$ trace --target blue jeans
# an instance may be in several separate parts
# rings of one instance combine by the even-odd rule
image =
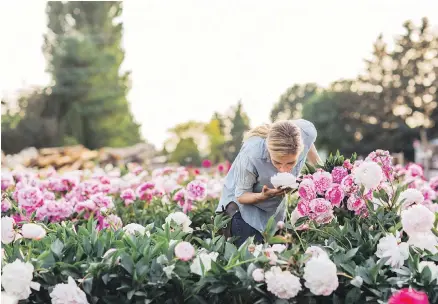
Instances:
[[[235,242],[236,247],[240,247],[248,238],[254,236],[254,242],[257,243],[263,243],[263,238],[260,232],[248,224],[243,220],[241,215],[240,212],[236,212],[233,216],[231,222],[231,236],[234,237],[238,237],[238,238]]]

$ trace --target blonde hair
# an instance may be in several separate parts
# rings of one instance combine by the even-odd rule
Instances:
[[[301,136],[301,131],[299,127],[290,120],[281,120],[283,121],[278,121],[272,124],[265,124],[254,128],[249,131],[245,134],[244,141],[252,137],[258,136],[266,139],[268,150],[271,155],[282,156],[293,154],[298,154],[302,152],[303,148],[303,144]]]

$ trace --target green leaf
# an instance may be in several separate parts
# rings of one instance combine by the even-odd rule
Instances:
[[[216,294],[222,293],[222,292],[226,290],[227,286],[225,285],[217,285],[219,286],[215,286],[211,288],[209,288],[209,292]]]
[[[357,253],[357,252],[359,248],[359,247],[352,249],[347,252],[345,256],[345,259],[348,260],[352,259]]]
[[[121,257],[121,264],[124,269],[130,274],[132,275],[133,274],[134,264],[132,257],[128,254],[127,253],[123,253],[123,254]]]
[[[347,293],[345,299],[345,303],[355,303],[359,302],[359,300],[361,296],[361,292],[360,288],[354,287]]]
[[[229,261],[233,255],[237,252],[237,250],[236,246],[232,244],[227,242],[226,244],[225,242],[225,251],[224,256],[225,260]]]
[[[83,281],[83,288],[86,293],[90,295],[91,295],[92,288],[93,278],[88,278]]]
[[[64,244],[58,239],[57,239],[52,243],[51,248],[52,252],[57,256],[60,257],[62,255],[62,251],[64,247]]]
[[[131,300],[133,296],[136,291],[137,290],[130,290],[129,292],[128,290],[127,297],[130,301]]]

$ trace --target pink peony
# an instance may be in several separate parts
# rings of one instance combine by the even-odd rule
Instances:
[[[424,172],[422,167],[416,164],[411,164],[407,166],[406,170],[406,174],[412,177],[417,177],[421,178],[424,176]]]
[[[193,201],[189,200],[186,200],[183,205],[182,208],[183,206],[183,213],[187,214],[187,213],[191,211],[193,207]]]
[[[124,189],[120,195],[120,197],[124,200],[125,206],[127,206],[133,203],[136,198],[135,192],[131,189]]]
[[[41,220],[47,219],[52,222],[58,222],[71,216],[73,212],[73,205],[69,204],[64,201],[47,200],[43,203],[45,204],[39,208],[36,213],[36,219]]]
[[[217,166],[217,170],[221,173],[224,172],[225,168],[226,167],[222,164],[220,164]]]
[[[310,211],[309,203],[308,201],[300,200],[298,203],[297,208],[298,212],[303,216],[305,216],[309,215]]]
[[[310,209],[310,210],[318,215],[323,214],[329,212],[332,208],[332,206],[330,202],[323,198],[317,198],[310,201],[309,205]]]
[[[333,182],[333,178],[329,172],[321,171],[319,171],[313,174],[313,181],[315,185],[316,191],[317,193],[321,195],[330,187]]]
[[[340,207],[340,205],[345,196],[345,194],[342,188],[339,184],[334,184],[326,191],[325,198],[329,201],[330,201],[333,206]]]
[[[334,217],[333,212],[334,211],[330,210],[328,212],[320,214],[314,219],[318,224],[326,224],[330,223],[333,219]]]
[[[195,254],[195,250],[193,246],[188,242],[183,241],[183,242],[178,243],[175,247],[174,251],[177,258],[178,259],[182,261],[188,261],[192,259]]]
[[[114,208],[114,204],[111,196],[106,196],[106,195],[102,193],[99,193],[92,195],[90,198],[96,205],[99,209],[103,209],[105,210]]]
[[[434,176],[436,177],[432,177],[429,182],[430,187],[436,192],[438,192],[438,176]]]
[[[340,184],[343,178],[348,175],[348,171],[347,168],[338,166],[338,167],[333,168],[332,172],[331,173],[333,180],[334,183]]]
[[[1,212],[7,212],[12,206],[12,205],[9,199],[7,198],[2,198],[1,203]]]
[[[117,215],[111,214],[106,217],[99,217],[99,228],[102,229],[111,228],[109,229],[116,230],[121,229],[123,226],[122,220]]]
[[[197,201],[201,201],[205,199],[207,195],[207,188],[206,184],[198,180],[193,180],[186,186],[187,194],[187,198],[190,200]]]
[[[2,172],[1,175],[1,190],[3,191],[14,185],[15,183],[14,179],[11,173],[9,172]]]
[[[346,178],[345,176],[341,182],[341,186],[343,190],[346,194],[352,194],[352,193],[357,191],[358,190],[358,186],[354,183],[354,179],[352,175],[347,175]]]
[[[316,196],[317,198],[315,185],[312,179],[304,179],[300,184],[300,185],[298,189],[299,196],[303,199],[307,201],[310,201],[316,198]]]
[[[356,211],[366,206],[365,201],[361,198],[355,195],[351,195],[353,196],[350,196],[347,202],[347,206],[348,210],[352,211]]]
[[[22,189],[18,190],[17,195],[18,206],[22,209],[23,209],[28,213],[26,214],[30,214],[37,210],[38,208],[42,206],[44,202],[43,199],[43,195],[41,191],[38,189],[39,188],[26,186]]]
[[[180,189],[174,194],[173,199],[174,201],[179,203],[180,206],[183,206],[185,202],[185,196],[186,190],[184,189]]]
[[[202,163],[202,167],[206,168],[210,168],[212,164],[212,162],[210,160],[206,159],[207,160],[203,160]]]
[[[344,167],[348,170],[350,170],[354,167],[353,166],[350,161],[349,159],[348,159],[344,161],[343,166]]]
[[[401,290],[400,290],[392,295],[389,300],[388,304],[429,304],[429,302],[427,294],[423,292],[412,289],[405,288]]]

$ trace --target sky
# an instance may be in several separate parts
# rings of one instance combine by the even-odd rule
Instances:
[[[315,82],[324,86],[341,78],[353,78],[365,69],[364,59],[370,56],[373,43],[381,32],[390,44],[395,36],[403,33],[402,24],[409,19],[417,23],[426,15],[434,26],[438,26],[438,0],[426,0],[407,1],[401,0],[332,0],[285,1],[231,0],[212,1],[202,0],[124,0],[123,19],[125,30],[123,45],[126,51],[126,58],[122,68],[132,72],[132,88],[128,96],[135,119],[142,125],[141,131],[144,138],[159,148],[169,136],[168,129],[179,123],[194,120],[208,122],[214,111],[225,112],[241,100],[253,126],[268,122],[270,110],[281,94],[295,83]],[[0,27],[2,31],[2,43],[0,49],[0,94],[12,98],[30,86],[48,84],[51,78],[44,72],[46,63],[41,50],[46,24],[45,8],[46,2],[41,0],[19,0],[0,2]]]

